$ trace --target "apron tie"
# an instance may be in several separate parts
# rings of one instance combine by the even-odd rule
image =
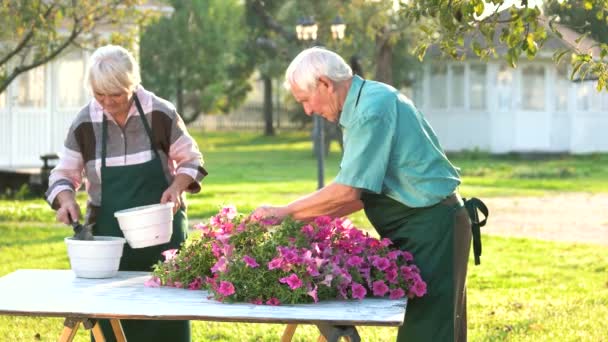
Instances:
[[[476,198],[471,198],[469,199],[464,199],[464,205],[467,211],[471,221],[472,234],[474,255],[475,261],[475,265],[480,265],[480,258],[482,251],[481,237],[480,232],[480,228],[486,225],[489,212],[487,207],[480,199]],[[478,209],[485,216],[483,221],[479,221]]]

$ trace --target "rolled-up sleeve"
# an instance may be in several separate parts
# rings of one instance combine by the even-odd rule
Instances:
[[[55,168],[51,172],[49,178],[49,187],[45,195],[48,203],[53,209],[57,209],[58,205],[55,201],[56,195],[63,191],[70,191],[74,192],[79,188],[82,183],[82,177],[84,166],[82,154],[78,150],[74,148],[70,141],[72,138],[68,137],[66,141],[66,146],[64,146],[62,152],[59,153],[59,161]]]
[[[203,168],[204,163],[203,156],[199,149],[195,140],[190,136],[184,123],[180,116],[176,114],[171,133],[171,142],[169,150],[169,157],[170,163],[174,169],[175,174],[184,174],[190,176],[194,181],[188,186],[187,191],[191,193],[197,193],[201,190],[200,182],[209,173]]]

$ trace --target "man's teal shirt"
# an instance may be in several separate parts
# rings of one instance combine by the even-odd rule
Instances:
[[[355,75],[344,103],[339,122],[343,130],[344,152],[336,182],[374,193],[382,193],[410,207],[424,207],[436,204],[454,192],[460,181],[456,168],[450,163],[442,149],[434,132],[422,115],[408,98],[395,89],[385,84],[363,79]]]

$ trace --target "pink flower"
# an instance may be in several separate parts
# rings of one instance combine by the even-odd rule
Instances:
[[[384,281],[379,280],[373,282],[372,287],[373,291],[373,295],[376,296],[381,297],[385,295],[389,290],[388,286],[384,283]]]
[[[393,284],[398,282],[398,274],[396,266],[391,266],[385,271],[385,275],[386,279],[389,283],[393,283]]]
[[[402,254],[400,250],[394,250],[387,253],[387,258],[391,260],[395,260]]]
[[[290,276],[279,279],[279,282],[284,284],[288,284],[289,287],[293,290],[294,290],[301,287],[302,286],[302,282],[299,278],[294,272]]]
[[[254,258],[253,258],[248,255],[246,255],[242,258],[248,267],[254,268],[259,267],[259,265]]]
[[[271,298],[265,302],[267,303],[265,304],[275,306],[280,305],[280,301],[276,298],[273,297]]]
[[[382,271],[386,270],[390,265],[390,263],[388,259],[387,258],[379,257],[373,261],[373,265],[378,269]]]
[[[227,281],[221,281],[218,290],[219,293],[224,296],[229,296],[235,293],[235,289],[232,283]]]
[[[202,287],[203,281],[201,277],[196,277],[188,286],[189,289],[192,290],[198,290]]]
[[[389,297],[391,299],[398,299],[404,297],[405,293],[404,290],[400,288],[398,288],[390,290]]]
[[[237,215],[237,211],[235,206],[233,205],[227,205],[221,209],[220,213],[228,219],[230,220],[234,219]]]
[[[317,303],[318,301],[317,288],[319,288],[315,285],[313,289],[306,293],[312,297],[314,302]]]
[[[165,261],[168,261],[174,258],[177,254],[178,250],[176,249],[168,249],[170,250],[166,250],[161,253],[165,258]]]
[[[406,251],[402,251],[401,254],[406,261],[413,261],[413,259],[414,259],[412,254],[411,253]]]
[[[348,258],[348,259],[346,262],[347,266],[358,266],[362,264],[363,260],[364,259],[360,257],[355,255]]]
[[[351,286],[352,298],[359,299],[364,299],[367,293],[367,291],[365,288],[365,287],[358,283],[354,282],[353,282]]]
[[[427,286],[425,282],[421,280],[416,282],[415,282],[413,286],[411,287],[409,295],[413,294],[414,295],[418,297],[421,297],[425,295],[427,291]]]
[[[161,282],[160,278],[154,276],[144,282],[144,287],[154,288],[158,288],[161,286]]]
[[[221,257],[215,264],[211,269],[212,274],[213,273],[220,272],[225,272],[228,266],[227,263],[226,259],[223,257]]]
[[[383,238],[380,242],[383,247],[387,247],[393,244],[393,243],[390,239],[386,238]]]
[[[281,268],[283,263],[283,258],[279,257],[272,259],[268,264],[268,269],[271,270],[279,268]]]

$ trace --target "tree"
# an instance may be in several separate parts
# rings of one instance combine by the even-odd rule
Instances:
[[[608,26],[603,13],[593,11],[585,8],[585,2],[581,0],[568,0],[562,3],[552,1],[545,4],[545,12],[550,16],[554,16],[559,19],[560,24],[568,26],[581,34],[588,33],[590,37],[601,43],[608,43]]]
[[[238,0],[199,0],[187,1],[173,0],[172,4],[175,10],[171,17],[163,18],[148,26],[142,36],[141,43],[142,78],[144,83],[161,96],[175,100],[177,108],[186,123],[194,121],[201,113],[226,112],[242,103],[250,87],[247,81],[253,69],[253,63],[245,48],[247,42],[245,32],[238,23],[244,20],[244,9]]]
[[[431,45],[438,46],[444,55],[456,59],[464,59],[467,51],[471,50],[482,59],[498,57],[497,46],[507,47],[503,57],[515,68],[520,57],[524,55],[531,59],[535,58],[550,34],[561,37],[567,28],[556,14],[543,15],[539,7],[533,6],[526,0],[519,1],[517,6],[510,6],[505,12],[501,12],[505,6],[505,0],[491,0],[488,4],[481,0],[415,0],[407,2],[400,2],[402,17],[412,22],[417,29],[416,35],[412,37],[416,43],[415,52],[421,60]],[[608,46],[605,42],[594,44],[586,40],[587,30],[572,47],[556,52],[554,58],[556,62],[569,55],[572,68],[571,78],[584,79],[589,76],[597,80],[597,90],[603,89],[608,79],[608,70],[607,66]],[[587,13],[605,22],[608,14],[608,0],[585,0],[579,2]],[[566,10],[571,3],[551,0],[557,6],[563,6]],[[489,6],[496,6],[493,10],[488,11]]]
[[[71,45],[86,46],[98,44],[102,39],[96,29],[105,26],[132,24],[132,29],[137,29],[138,25],[151,15],[151,11],[144,11],[136,9],[136,5],[140,4],[141,0],[107,0],[103,1],[89,0],[76,1],[62,0],[3,0],[0,4],[0,18],[2,25],[0,32],[0,94],[4,91],[12,81],[16,79],[19,75],[46,63],[50,61]],[[138,36],[124,29],[121,33],[113,35],[110,39],[125,42]]]

